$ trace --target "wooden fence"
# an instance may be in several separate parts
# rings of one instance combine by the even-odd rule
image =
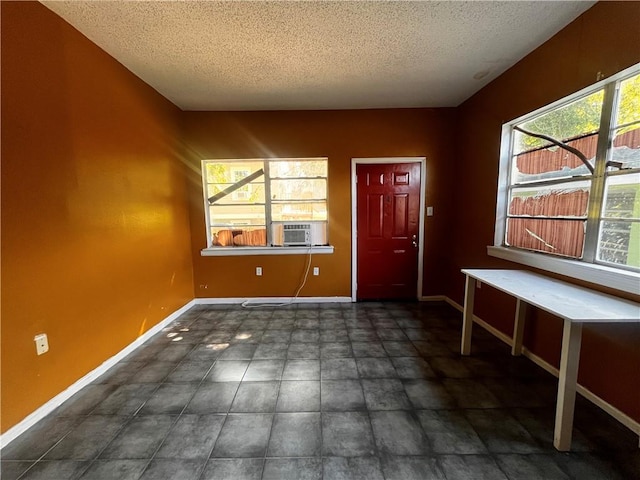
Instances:
[[[514,197],[509,206],[509,214],[514,215],[534,217],[579,217],[574,219],[510,218],[507,225],[507,243],[514,246],[578,258],[582,257],[586,222],[578,218],[586,216],[589,197],[588,190],[567,191],[557,190],[542,195],[526,197]],[[583,164],[578,157],[560,148],[553,147],[534,150],[517,156],[517,166],[519,171],[526,174],[538,174],[568,168],[575,168]],[[598,137],[596,133],[566,142],[584,153],[587,158],[595,158]],[[613,143],[615,147],[626,146],[633,149],[640,149],[640,127],[617,136]]]

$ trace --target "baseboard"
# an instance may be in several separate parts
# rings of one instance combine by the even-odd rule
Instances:
[[[636,421],[583,386],[578,384],[576,389],[578,393],[591,402],[602,409],[631,430],[636,434],[640,436],[640,423]],[[523,350],[523,355],[548,372],[558,378],[559,373],[558,369],[524,347]]]
[[[290,303],[294,304],[301,303],[351,303],[352,301],[351,297],[334,296],[336,297],[255,297],[251,298],[245,297],[213,298],[198,298],[194,299],[195,304],[199,305],[218,304],[241,304],[246,302],[250,305],[255,304],[275,304]]]
[[[474,323],[476,323],[505,343],[511,347],[512,345],[512,338],[510,337],[500,330],[494,327],[485,321],[475,315],[473,315]]]
[[[462,313],[464,310],[462,306],[447,296],[446,295],[444,299],[446,303],[447,303],[451,306],[457,310]]]
[[[112,367],[127,356],[177,318],[196,304],[193,299],[185,305],[168,316],[116,354],[78,380],[62,392],[57,395],[30,414],[17,424],[0,436],[0,448],[4,447],[42,419],[52,412],[63,403],[86,386],[105,373]]]
[[[423,296],[419,297],[419,301],[427,302],[446,301],[446,297],[443,295],[433,295],[429,296]]]
[[[635,420],[580,384],[578,384],[576,389],[578,393],[591,402],[602,409],[636,434],[640,436],[640,423]],[[523,355],[537,365],[557,378],[560,370],[523,346]],[[473,315],[474,323],[476,323],[511,347],[512,345],[512,338],[502,332],[475,315]],[[463,307],[448,297],[444,300],[453,307],[462,312]]]

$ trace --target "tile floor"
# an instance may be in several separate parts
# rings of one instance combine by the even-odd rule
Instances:
[[[572,453],[558,453],[552,446],[556,379],[526,359],[511,357],[507,346],[476,326],[471,357],[459,357],[460,314],[445,304],[394,303],[362,303],[358,304],[299,304],[286,307],[244,309],[238,306],[196,307],[1,451],[2,479],[115,479],[119,480],[308,479],[420,480],[627,479],[640,478],[639,438],[599,409],[578,398]]]

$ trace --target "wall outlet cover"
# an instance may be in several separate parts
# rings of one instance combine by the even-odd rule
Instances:
[[[39,334],[34,337],[35,344],[36,342],[36,347],[37,355],[41,355],[45,353],[49,350],[48,339],[47,335],[45,334]]]

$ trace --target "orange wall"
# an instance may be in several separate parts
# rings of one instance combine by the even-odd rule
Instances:
[[[191,263],[184,172],[176,152],[177,116],[180,111],[40,3],[1,2],[2,90],[2,215],[1,219],[2,291],[2,371],[2,432],[11,427],[141,335],[145,331],[193,298]],[[33,337],[44,331],[49,335],[50,352],[37,357]]]
[[[355,157],[380,157],[423,156],[427,157],[426,203],[435,207],[435,215],[426,219],[423,295],[442,294],[441,272],[447,267],[446,249],[451,213],[451,191],[448,187],[453,178],[453,160],[451,146],[454,118],[452,109],[399,109],[394,110],[251,112],[220,113],[204,112],[186,112],[183,116],[184,140],[187,150],[187,160],[191,167],[189,197],[191,218],[194,283],[197,297],[227,297],[292,296],[300,282],[307,260],[306,256],[201,257],[200,251],[206,244],[200,164],[201,159],[224,158],[286,157],[328,157],[329,167],[328,178],[329,241],[336,248],[333,255],[315,255],[312,265],[320,267],[320,277],[310,276],[300,296],[351,296],[351,260],[350,177],[351,159]],[[255,266],[263,266],[263,277],[255,277]]]
[[[504,123],[570,94],[596,82],[598,72],[608,76],[640,61],[640,2],[600,2],[458,108],[457,130],[461,138],[456,176],[460,179],[456,207],[457,217],[451,261],[452,267],[447,295],[462,303],[464,280],[459,268],[468,267],[527,268],[520,265],[486,256],[486,246],[493,244],[501,127]],[[601,326],[585,326],[579,382],[636,420],[640,422],[640,325]],[[524,345],[554,365],[558,366],[561,340],[561,320],[535,311],[527,325]],[[477,301],[476,314],[506,333],[511,335],[515,302],[510,298],[489,288],[476,291]],[[623,295],[637,301],[632,295]]]

